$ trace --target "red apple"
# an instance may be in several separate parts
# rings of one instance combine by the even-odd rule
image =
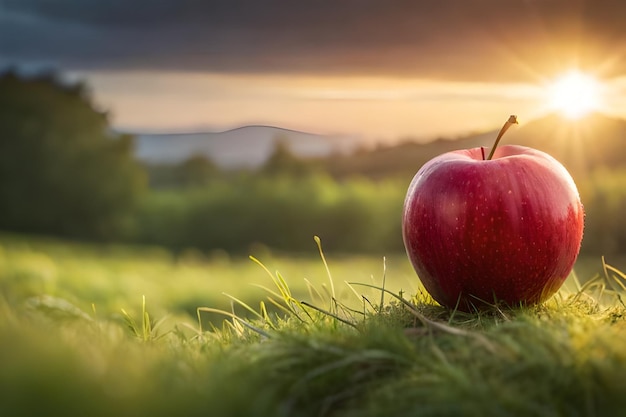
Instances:
[[[584,212],[575,183],[569,173],[556,159],[541,151],[527,147],[506,145],[496,149],[498,141],[510,124],[517,122],[513,115],[502,130],[487,160],[482,148],[453,151],[434,158],[421,167],[410,184],[404,204],[403,217],[403,238],[408,256],[425,288],[437,302],[445,306],[467,311],[502,302],[510,306],[529,305],[544,301],[558,290],[572,269],[579,252],[584,227]]]

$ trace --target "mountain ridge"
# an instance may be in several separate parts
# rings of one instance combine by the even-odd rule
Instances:
[[[320,134],[267,125],[248,125],[217,132],[159,133],[135,133],[135,155],[140,161],[155,164],[174,164],[179,163],[193,156],[201,155],[210,159],[220,167],[225,169],[248,168],[256,168],[264,163],[271,154],[277,141],[284,141],[294,154],[303,158],[326,157],[335,153],[348,153],[359,147],[363,140],[357,136],[336,134]]]

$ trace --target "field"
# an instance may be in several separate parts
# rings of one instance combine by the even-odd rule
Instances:
[[[560,293],[543,306],[474,314],[452,313],[435,305],[421,289],[407,259],[401,254],[362,257],[325,254],[329,272],[313,240],[308,256],[280,255],[259,247],[253,254],[262,263],[217,252],[206,254],[190,250],[176,255],[162,249],[99,245],[1,235],[0,244],[0,414],[5,415],[228,416],[243,415],[282,416],[523,415],[617,415],[626,405],[622,378],[626,369],[626,309],[621,300],[623,273],[609,267],[604,271],[601,259],[582,260]],[[385,286],[384,299],[373,286]]]

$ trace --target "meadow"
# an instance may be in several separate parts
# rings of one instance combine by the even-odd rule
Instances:
[[[299,256],[273,253],[260,246],[253,255],[259,260],[190,250],[175,254],[162,248],[91,244],[5,234],[0,239],[0,415],[181,415],[345,416],[460,415],[614,415],[625,407],[622,378],[626,367],[626,309],[621,298],[625,276],[610,266],[604,268],[601,259],[579,261],[580,277],[572,275],[559,293],[543,306],[469,314],[451,312],[436,305],[424,292],[403,253],[390,256],[350,256],[325,253],[322,259],[312,238],[310,253]]]
[[[0,73],[0,200],[0,415],[135,416],[579,416],[622,415],[626,401],[623,379],[626,370],[625,275],[626,222],[620,221],[626,208],[626,175],[621,147],[625,123],[616,120],[595,126],[585,149],[575,128],[565,135],[580,144],[578,185],[586,213],[583,252],[563,289],[541,306],[490,309],[470,315],[440,307],[424,291],[402,251],[401,210],[408,183],[421,163],[458,142],[435,141],[429,151],[410,143],[321,160],[300,159],[278,140],[273,155],[257,170],[220,171],[211,160],[198,156],[172,166],[148,166],[135,159],[132,135],[116,133],[84,83],[68,84],[51,72],[27,77],[11,69]],[[552,137],[550,119],[545,130],[529,130],[534,138]]]
[[[230,301],[226,293],[247,302],[257,303],[265,297],[266,291],[258,286],[272,287],[272,281],[260,265],[244,255],[230,255],[222,250],[206,253],[190,249],[177,253],[158,247],[91,244],[44,238],[32,238],[16,235],[5,234],[0,236],[0,287],[5,298],[18,302],[44,294],[64,299],[87,311],[94,309],[104,315],[117,314],[123,308],[130,311],[141,307],[141,299],[145,296],[152,310],[160,314],[184,314],[195,319],[197,307],[206,306],[229,309]],[[353,281],[380,285],[385,267],[388,275],[387,287],[395,291],[417,292],[418,281],[405,255],[398,252],[390,257],[367,255],[338,255],[327,260],[332,269],[333,280],[338,282],[338,297],[347,298],[351,291],[344,281]],[[250,254],[273,271],[278,271],[290,280],[290,286],[295,296],[303,299],[310,296],[312,288],[325,292],[329,286],[329,279],[315,242],[311,236],[309,253],[300,255],[273,253],[263,245],[252,249]]]

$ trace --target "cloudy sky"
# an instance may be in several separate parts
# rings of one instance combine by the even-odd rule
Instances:
[[[546,111],[546,91],[551,80],[573,67],[592,73],[602,81],[609,93],[604,106],[614,114],[626,117],[626,1],[599,0],[209,0],[0,0],[0,68],[11,64],[27,70],[52,67],[69,76],[87,80],[99,105],[110,110],[115,126],[132,129],[170,131],[231,128],[245,124],[268,124],[309,131],[355,133],[389,139],[409,136],[423,138],[491,128],[501,124],[512,112],[527,120]]]

